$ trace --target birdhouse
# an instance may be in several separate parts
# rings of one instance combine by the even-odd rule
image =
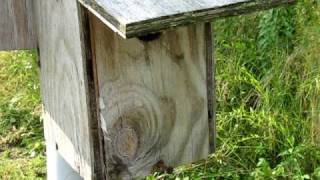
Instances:
[[[0,8],[0,50],[37,48],[41,62],[41,89],[43,101],[43,112],[48,161],[48,179],[58,176],[64,169],[50,164],[58,160],[49,153],[55,150],[71,169],[85,179],[129,179],[146,176],[160,166],[170,168],[204,159],[215,150],[215,94],[213,49],[211,20],[270,8],[280,5],[292,4],[295,0],[2,0]],[[50,168],[57,168],[53,173]]]

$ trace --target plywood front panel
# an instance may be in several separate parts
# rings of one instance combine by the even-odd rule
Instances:
[[[30,49],[36,48],[37,44],[37,39],[35,31],[33,15],[33,0],[0,0],[0,50]]]
[[[104,141],[105,162],[107,170],[107,177],[114,179],[122,178],[127,179],[148,174],[155,168],[157,163],[163,161],[166,166],[175,166],[196,161],[206,157],[209,153],[208,103],[207,99],[206,70],[206,41],[205,24],[200,24],[179,28],[159,34],[154,34],[145,37],[124,40],[92,15],[91,19],[91,30],[92,44],[97,65],[97,72],[99,91],[99,99],[101,127],[103,131]]]

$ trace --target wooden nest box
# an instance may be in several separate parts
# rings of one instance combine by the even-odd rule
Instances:
[[[45,135],[47,147],[56,149],[66,162],[85,179],[130,179],[147,175],[161,166],[173,167],[206,158],[215,148],[215,128],[214,67],[211,26],[209,22],[213,19],[256,11],[294,2],[294,0],[77,0],[2,0],[0,7],[0,49],[4,50],[15,49],[38,48],[39,56],[41,60],[41,88],[43,100]]]

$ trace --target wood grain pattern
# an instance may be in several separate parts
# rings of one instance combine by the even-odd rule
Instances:
[[[105,172],[103,164],[104,164],[103,160],[104,154],[102,146],[103,146],[101,142],[103,138],[102,131],[100,127],[98,101],[99,94],[98,88],[95,58],[93,58],[92,50],[91,46],[90,27],[89,16],[90,12],[85,8],[79,4],[79,13],[81,38],[82,42],[83,57],[85,57],[86,61],[85,66],[86,71],[85,82],[87,82],[88,87],[87,89],[87,93],[90,107],[88,112],[89,116],[89,120],[90,140],[92,150],[93,160],[93,167],[91,167],[94,172],[93,179],[98,179],[96,180],[104,179],[104,172]]]
[[[137,0],[78,0],[103,22],[123,37],[128,38],[162,30],[172,27],[194,23],[201,21],[210,21],[215,18],[236,15],[262,9],[266,9],[283,4],[287,4],[295,2],[295,0],[143,0],[145,1]]]
[[[66,0],[36,0],[35,6],[38,28],[40,50],[41,68],[41,87],[44,110],[44,117],[45,135],[47,146],[55,145],[62,156],[83,178],[88,180],[96,178],[95,169],[95,162],[94,143],[92,132],[92,120],[91,109],[90,99],[88,87],[87,62],[86,61],[88,57],[85,51],[84,37],[80,17],[80,10],[77,1]]]
[[[216,91],[215,80],[215,63],[214,56],[213,37],[214,35],[212,25],[211,23],[206,23],[205,26],[206,46],[206,78],[207,82],[208,112],[208,117],[209,137],[210,151],[211,153],[215,152],[216,148],[216,100],[216,96],[215,89]]]
[[[141,37],[144,41],[135,38],[124,40],[92,15],[91,20],[92,42],[97,66],[100,106],[101,127],[104,134],[104,140],[106,171],[107,177],[111,179],[130,179],[148,174],[158,162],[163,162],[167,166],[174,166],[195,161],[206,157],[209,153],[208,105],[207,98],[206,73],[206,34],[204,23],[169,31],[150,37]]]
[[[37,39],[34,27],[33,12],[33,0],[0,0],[0,50],[29,49],[36,48],[37,44]]]

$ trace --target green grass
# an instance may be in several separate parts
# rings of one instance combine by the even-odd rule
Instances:
[[[42,127],[40,117],[41,108],[40,104],[39,85],[37,66],[35,61],[36,57],[34,52],[26,51],[14,51],[12,52],[0,52],[0,179],[36,179],[43,178],[45,175],[44,147]]]
[[[217,119],[218,143],[217,152],[207,159],[197,163],[176,168],[173,174],[163,174],[157,173],[147,178],[148,180],[159,179],[306,179],[320,179],[320,8],[320,0],[300,0],[296,6],[276,9],[244,16],[224,19],[214,22],[215,33],[217,85]],[[45,177],[44,148],[40,115],[39,85],[34,52],[0,52],[0,179],[36,179]]]

